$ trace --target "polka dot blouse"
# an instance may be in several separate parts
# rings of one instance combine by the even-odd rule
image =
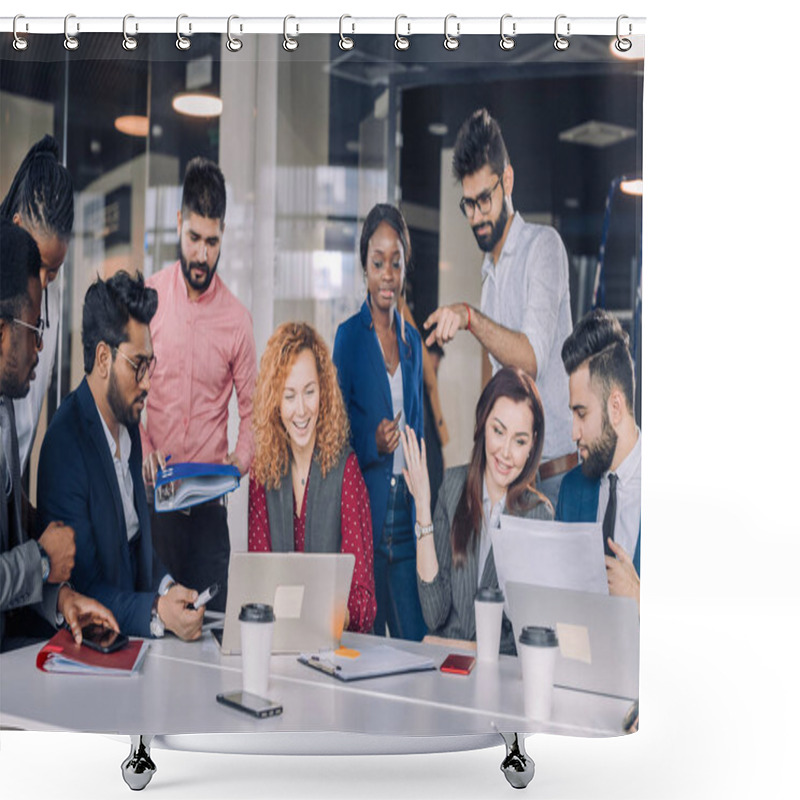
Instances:
[[[355,563],[348,603],[349,620],[348,629],[355,632],[369,632],[372,628],[376,612],[374,581],[372,530],[368,493],[355,454],[351,452],[346,462],[342,480],[341,507],[341,552],[354,554]],[[271,552],[272,548],[264,485],[249,481],[248,550],[252,552]],[[294,502],[294,552],[304,552],[308,485],[307,481],[299,515]]]

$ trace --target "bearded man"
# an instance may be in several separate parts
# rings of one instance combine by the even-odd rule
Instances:
[[[160,363],[150,391],[146,423],[141,426],[145,484],[154,485],[158,468],[163,468],[170,456],[173,463],[192,462],[234,464],[242,476],[248,472],[254,451],[251,423],[257,365],[252,319],[246,307],[234,296],[217,273],[225,224],[226,192],[224,176],[216,163],[198,156],[186,166],[181,207],[178,213],[179,261],[149,277],[147,285],[158,291],[158,309],[151,325],[153,344]],[[225,496],[184,510],[152,514],[153,540],[157,553],[177,581],[202,590],[216,582],[222,588],[209,605],[212,610],[225,611],[230,544]],[[234,387],[238,405],[239,425],[236,447],[229,452],[228,433],[228,409]]]
[[[423,325],[429,332],[426,344],[430,347],[435,340],[442,347],[462,329],[472,334],[488,352],[494,375],[502,366],[520,367],[534,378],[544,407],[546,421],[543,453],[536,486],[555,504],[562,477],[579,462],[570,440],[567,377],[559,358],[560,348],[572,329],[567,254],[562,240],[554,227],[526,222],[512,204],[515,175],[498,122],[484,109],[478,109],[463,124],[455,141],[452,170],[462,189],[461,210],[484,257],[481,269],[482,288],[480,310],[462,301],[440,307],[430,315]]]
[[[572,411],[572,438],[577,444],[582,463],[566,475],[561,483],[555,519],[568,522],[602,522],[603,536],[610,593],[638,598],[639,590],[641,507],[641,433],[634,416],[634,366],[629,347],[629,338],[613,314],[598,308],[583,317],[562,346],[562,360],[569,377],[569,404]]]
[[[85,376],[80,385],[64,399],[49,426],[42,445],[38,474],[39,510],[45,521],[62,520],[75,530],[76,552],[71,581],[77,590],[100,601],[112,611],[123,634],[159,637],[168,629],[185,640],[200,638],[204,608],[191,609],[198,592],[176,583],[154,556],[143,477],[139,424],[156,364],[149,326],[158,305],[157,292],[146,287],[143,278],[121,271],[106,281],[98,279],[88,288],[83,305],[82,336]]]

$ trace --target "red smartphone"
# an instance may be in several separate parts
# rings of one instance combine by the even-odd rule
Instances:
[[[462,675],[468,675],[474,667],[475,661],[475,657],[469,655],[459,654],[449,654],[441,665],[440,670],[448,673]]]

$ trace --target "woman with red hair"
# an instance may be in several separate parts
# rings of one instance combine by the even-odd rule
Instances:
[[[367,492],[356,458],[349,445],[348,417],[329,352],[323,340],[311,326],[301,323],[286,323],[277,328],[269,341],[261,360],[254,398],[253,424],[255,455],[251,466],[248,532],[249,551],[348,552],[356,556],[345,625],[349,631],[370,632],[376,613],[373,566],[371,517]]]

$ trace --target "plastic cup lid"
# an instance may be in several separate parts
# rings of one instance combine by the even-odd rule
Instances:
[[[544,647],[553,647],[558,646],[558,639],[555,630],[549,627],[532,626],[528,626],[523,628],[519,638],[520,644]]]
[[[502,590],[496,587],[484,587],[479,589],[475,596],[475,601],[488,602],[493,602],[502,603],[505,599]]]
[[[245,622],[274,622],[274,615],[272,606],[260,603],[249,603],[241,606],[239,620]]]

